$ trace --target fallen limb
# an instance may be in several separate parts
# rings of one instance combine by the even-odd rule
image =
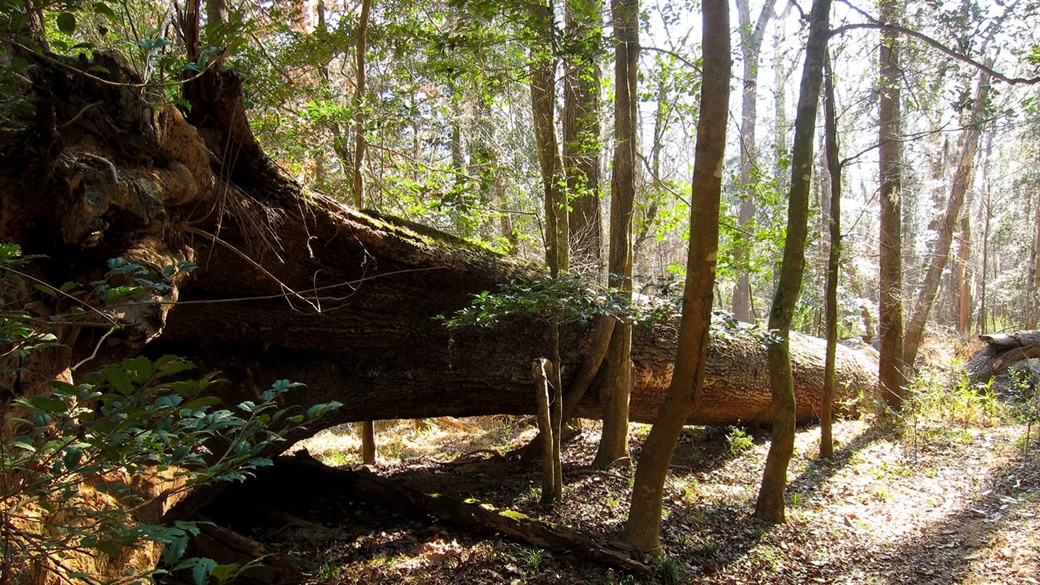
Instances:
[[[365,468],[350,470],[328,467],[301,450],[293,456],[276,458],[275,469],[306,485],[325,485],[332,489],[347,491],[360,500],[372,504],[428,514],[438,519],[467,529],[485,533],[501,533],[541,548],[571,553],[596,562],[648,576],[653,571],[647,565],[631,557],[622,543],[577,532],[562,526],[544,522],[515,511],[498,509],[486,503],[471,499],[463,499],[437,494],[427,494],[379,476]]]
[[[969,377],[969,381],[973,384],[986,384],[994,376],[1003,371],[1016,362],[1025,359],[1040,357],[1040,331],[1024,331],[1007,334],[980,335],[979,339],[986,342],[986,346],[974,354],[965,365]]]

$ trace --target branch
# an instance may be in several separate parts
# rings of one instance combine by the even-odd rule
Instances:
[[[852,30],[861,29],[890,30],[920,40],[943,53],[955,59],[966,63],[1010,85],[1031,85],[1040,84],[1040,76],[1030,78],[1014,77],[1009,77],[995,70],[991,67],[977,61],[950,48],[938,41],[924,34],[898,25],[879,23],[859,23],[845,25],[832,30],[830,35],[835,36]]]
[[[699,73],[703,73],[700,67],[674,51],[666,49],[650,46],[641,46],[640,49],[647,51],[655,52],[671,56],[672,57]]]

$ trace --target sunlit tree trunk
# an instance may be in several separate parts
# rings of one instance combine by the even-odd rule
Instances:
[[[568,270],[568,225],[566,197],[561,185],[563,170],[556,133],[555,122],[556,95],[555,90],[557,60],[555,56],[554,21],[552,5],[548,3],[536,3],[530,7],[532,24],[540,45],[532,49],[530,70],[533,122],[544,196],[545,224],[545,244],[546,262],[553,277]]]
[[[750,0],[736,0],[741,36],[740,46],[743,64],[743,85],[740,128],[741,184],[744,190],[738,216],[738,227],[743,230],[756,212],[753,172],[757,164],[757,148],[755,135],[757,116],[758,75],[760,54],[766,27],[772,15],[776,0],[766,0],[755,23],[751,23]],[[735,247],[733,261],[739,272],[732,300],[732,313],[738,319],[749,323],[752,319],[750,297],[750,282],[749,271],[741,266],[745,261],[749,249],[747,244]]]
[[[563,157],[570,210],[568,216],[569,223],[571,270],[600,278],[603,272],[602,252],[603,242],[600,203],[600,168],[601,136],[599,111],[600,93],[600,70],[599,61],[602,51],[602,2],[598,0],[568,0],[566,4],[567,33],[570,40],[578,49],[566,62],[563,120]]]
[[[908,324],[903,345],[903,356],[906,364],[912,365],[916,357],[931,308],[936,296],[940,279],[948,258],[955,228],[966,194],[972,183],[972,176],[979,145],[979,141],[989,88],[990,74],[982,70],[979,75],[972,106],[967,114],[963,131],[961,135],[958,165],[950,189],[946,210],[939,224],[938,237],[932,249],[932,256]],[[986,59],[987,66],[991,66],[993,59]]]
[[[879,134],[880,184],[879,321],[879,382],[882,395],[888,406],[894,410],[899,410],[905,396],[904,383],[902,283],[902,257],[901,160],[902,156],[901,131],[901,73],[899,59],[900,51],[897,33],[882,29],[879,59]],[[880,0],[879,4],[881,20],[886,23],[898,24],[901,4],[893,0]]]
[[[1027,301],[1028,305],[1026,329],[1035,329],[1040,321],[1040,304],[1037,299],[1038,290],[1040,290],[1040,254],[1038,250],[1040,246],[1040,189],[1037,189],[1036,198],[1030,198],[1032,205],[1031,211],[1033,227],[1032,245],[1030,249],[1030,263],[1028,277],[1028,292]]]
[[[638,0],[612,0],[611,13],[615,33],[615,144],[611,190],[610,240],[608,266],[610,286],[621,290],[630,298],[633,290],[632,276],[633,256],[632,233],[636,170],[637,112],[638,102],[637,86],[639,45],[638,27],[639,9]],[[603,468],[628,458],[627,442],[632,374],[631,356],[632,328],[631,323],[618,323],[614,329],[603,367],[607,368],[609,384],[604,409],[604,420],[601,441],[593,465]]]
[[[970,264],[971,248],[971,221],[967,214],[960,219],[960,232],[956,238],[957,242],[957,257],[952,269],[952,288],[954,292],[951,300],[957,331],[962,338],[966,338],[970,333],[972,311],[971,310],[971,283],[973,276]]]
[[[842,183],[836,123],[836,111],[835,96],[829,51],[825,55],[825,76],[824,80],[825,100],[825,148],[827,165],[829,173],[829,204],[827,217],[829,232],[829,251],[827,264],[825,289],[826,319],[826,335],[827,343],[821,416],[821,430],[820,457],[831,457],[833,452],[832,424],[835,389],[835,366],[838,337],[838,326],[837,294],[841,245],[841,195]]]
[[[365,125],[365,115],[364,110],[366,86],[365,56],[367,48],[367,28],[372,4],[372,0],[363,0],[357,32],[356,61],[356,80],[354,105],[356,109],[355,120],[355,143],[352,173],[352,194],[355,207],[359,209],[363,207],[364,195],[364,187],[362,175],[362,168],[367,147],[364,131]]]
[[[728,0],[702,0],[703,58],[704,75],[695,154],[687,270],[679,335],[679,347],[673,376],[663,405],[643,448],[636,471],[630,511],[623,537],[639,551],[651,551],[660,548],[660,530],[663,488],[674,449],[685,420],[696,406],[704,379],[706,351],[710,326],[718,242],[720,200],[731,65]]]
[[[785,518],[784,496],[788,464],[793,454],[796,407],[788,337],[795,307],[800,294],[805,261],[805,246],[807,237],[810,185],[813,162],[815,127],[823,75],[823,66],[828,37],[831,0],[815,0],[810,15],[810,25],[796,117],[791,163],[791,185],[789,194],[788,219],[782,263],[767,328],[777,337],[768,346],[769,377],[774,409],[771,445],[767,456],[762,483],[756,506],[756,517],[766,522],[783,522]]]

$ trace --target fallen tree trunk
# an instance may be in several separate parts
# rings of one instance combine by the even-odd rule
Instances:
[[[25,54],[36,66],[28,72],[35,109],[21,121],[24,129],[0,136],[5,157],[0,166],[0,237],[49,258],[36,263],[36,274],[48,281],[89,283],[101,274],[108,258],[123,257],[158,269],[177,260],[192,260],[200,266],[188,278],[174,281],[167,293],[140,298],[119,314],[118,329],[68,327],[59,337],[73,343],[44,367],[18,369],[12,388],[25,388],[30,375],[42,380],[68,372],[70,366],[95,354],[91,367],[137,352],[172,353],[189,358],[206,370],[220,370],[229,381],[219,391],[227,404],[253,399],[278,378],[307,384],[288,398],[301,407],[334,400],[345,405],[293,439],[344,422],[379,419],[534,413],[535,405],[530,389],[530,360],[544,355],[550,332],[536,319],[514,318],[491,329],[446,330],[436,318],[466,306],[472,295],[512,280],[540,275],[534,265],[504,257],[439,232],[399,220],[351,211],[322,196],[304,193],[264,158],[244,123],[237,83],[231,74],[212,70],[190,86],[194,127],[170,106],[148,104],[143,87],[102,83],[74,72],[89,66],[79,61]],[[768,423],[771,413],[763,345],[751,335],[715,336],[709,350],[704,405],[689,421],[706,424]],[[667,387],[676,350],[674,321],[638,329],[632,350],[637,372],[631,407],[632,421],[652,422]],[[800,421],[811,420],[818,412],[824,353],[822,342],[795,335],[791,340]],[[838,380],[847,397],[874,391],[876,365],[850,349],[838,353]],[[592,328],[574,325],[561,330],[565,388],[574,378],[592,342]],[[99,52],[97,66],[116,82],[136,81],[117,57]],[[602,400],[593,387],[578,406],[579,416],[599,417]],[[241,154],[225,158],[229,143]]]
[[[973,355],[965,365],[971,384],[986,384],[994,377],[1018,361],[1031,358],[1040,358],[1040,331],[1023,331],[1007,334],[992,334],[979,336],[987,345]]]

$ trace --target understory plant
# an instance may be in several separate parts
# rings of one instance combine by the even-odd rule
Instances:
[[[192,363],[173,355],[152,359],[141,356],[108,365],[75,381],[53,381],[45,392],[11,398],[3,407],[4,418],[0,444],[0,583],[39,582],[78,583],[150,583],[174,571],[186,571],[195,583],[222,582],[236,576],[246,567],[186,556],[187,544],[201,530],[199,522],[166,522],[163,515],[189,491],[215,482],[244,481],[256,468],[272,464],[266,456],[287,430],[338,406],[337,402],[315,406],[303,413],[280,407],[280,398],[298,384],[281,379],[253,400],[224,409],[219,399],[208,394],[220,381],[215,374],[197,374]],[[57,338],[47,330],[47,323],[61,323],[69,314],[43,320],[19,307],[0,307],[0,343],[4,347],[0,378],[9,380],[42,349],[57,345]],[[110,274],[88,294],[76,295],[73,286],[51,288],[36,281],[33,288],[50,296],[78,300],[78,315],[94,300],[96,314],[106,315],[105,299],[123,302],[144,290],[161,291],[171,271],[156,274],[131,262],[110,261]],[[24,288],[28,281],[16,246],[0,245],[0,278],[5,290]],[[132,275],[116,286],[109,282],[118,275]]]

